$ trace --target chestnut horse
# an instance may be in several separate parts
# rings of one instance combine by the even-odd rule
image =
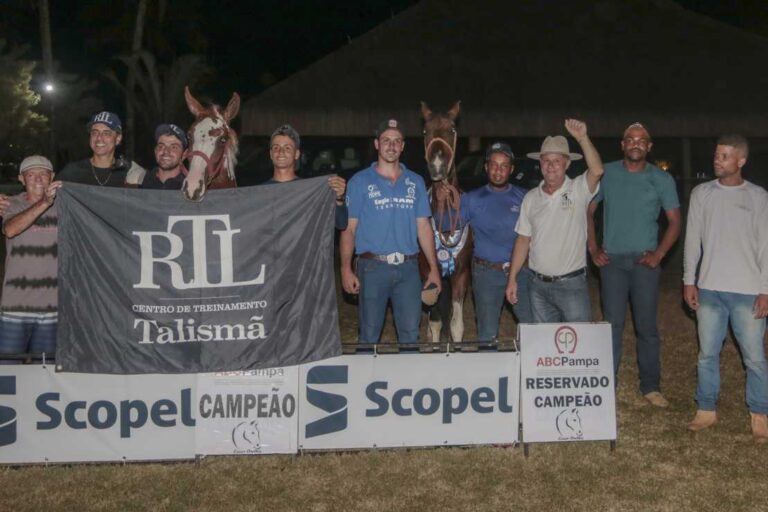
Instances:
[[[238,141],[237,133],[229,126],[230,121],[236,117],[240,106],[240,96],[235,92],[223,112],[216,104],[205,109],[192,95],[188,87],[185,87],[185,100],[190,111],[196,118],[188,132],[189,146],[186,156],[189,162],[188,172],[182,186],[182,194],[187,200],[201,201],[207,189],[226,188],[236,187],[235,170]]]
[[[455,155],[457,138],[456,123],[460,108],[460,102],[456,102],[446,114],[433,113],[425,102],[421,102],[421,112],[424,123],[424,134],[425,154],[431,182],[428,190],[432,215],[432,226],[435,237],[438,264],[441,266],[442,290],[436,306],[429,309],[429,332],[432,342],[439,342],[443,319],[450,319],[450,335],[454,342],[462,342],[464,333],[463,306],[469,282],[472,247],[472,239],[468,224],[461,227],[460,210],[460,195],[455,163]],[[422,256],[420,262],[423,276],[428,268],[425,260]]]

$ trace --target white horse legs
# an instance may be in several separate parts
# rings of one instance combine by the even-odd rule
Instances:
[[[459,342],[463,341],[464,326],[463,317],[463,305],[464,299],[460,298],[452,301],[452,312],[450,326],[451,335],[454,342]]]
[[[442,326],[442,321],[440,320],[435,321],[429,320],[429,337],[430,337],[429,341],[433,343],[440,343],[440,333]]]

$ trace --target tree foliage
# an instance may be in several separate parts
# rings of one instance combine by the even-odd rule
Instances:
[[[47,117],[37,113],[33,109],[41,99],[30,87],[36,62],[23,59],[26,47],[9,48],[5,40],[0,39],[0,162],[16,162],[28,154],[42,152],[47,131]]]

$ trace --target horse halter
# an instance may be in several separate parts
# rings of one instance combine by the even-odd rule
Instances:
[[[442,222],[446,212],[448,217],[448,232],[452,235],[458,228],[460,221],[460,193],[456,186],[449,182],[447,178],[433,183],[435,189],[445,189],[445,199],[441,200],[435,196],[438,220],[435,224],[438,237],[445,246],[451,248],[457,245],[460,240],[453,243],[444,239]],[[451,149],[451,155],[447,167],[450,171],[453,167],[456,152],[457,132],[454,127],[453,140],[453,144],[449,145],[447,141],[441,137],[434,137],[427,143],[425,138],[425,159],[429,165],[429,152],[433,144],[438,141],[445,145]],[[430,187],[430,200],[432,197],[432,187]]]
[[[429,165],[429,158],[430,150],[435,142],[439,142],[443,144],[447,147],[451,149],[451,155],[447,167],[449,169],[453,166],[456,150],[457,136],[457,132],[454,127],[453,140],[453,145],[449,144],[446,140],[441,137],[434,137],[427,143],[425,138],[425,159]]]
[[[189,139],[189,147],[183,159],[190,162],[194,156],[198,156],[203,159],[206,165],[205,170],[205,177],[206,175],[205,186],[207,187],[212,183],[217,176],[221,174],[225,166],[226,161],[225,154],[226,145],[229,141],[230,135],[230,128],[224,120],[222,128],[223,133],[216,138],[226,137],[227,141],[223,143],[221,147],[217,145],[210,157],[202,151],[196,150],[191,150],[194,144],[193,132],[190,128]],[[218,154],[216,161],[212,159]],[[183,170],[188,172],[186,168],[183,167]]]

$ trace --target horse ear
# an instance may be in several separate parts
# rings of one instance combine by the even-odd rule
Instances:
[[[459,100],[454,103],[454,104],[447,113],[448,117],[453,121],[455,121],[459,114],[461,101]]]
[[[420,103],[421,107],[421,113],[423,120],[427,121],[431,118],[433,114],[432,112],[425,101],[421,101]]]
[[[233,119],[237,116],[240,106],[240,97],[237,92],[234,92],[223,114],[224,119],[229,123]]]
[[[188,86],[185,86],[184,93],[186,102],[190,112],[196,117],[199,117],[205,110],[198,100],[195,99],[191,93]]]

